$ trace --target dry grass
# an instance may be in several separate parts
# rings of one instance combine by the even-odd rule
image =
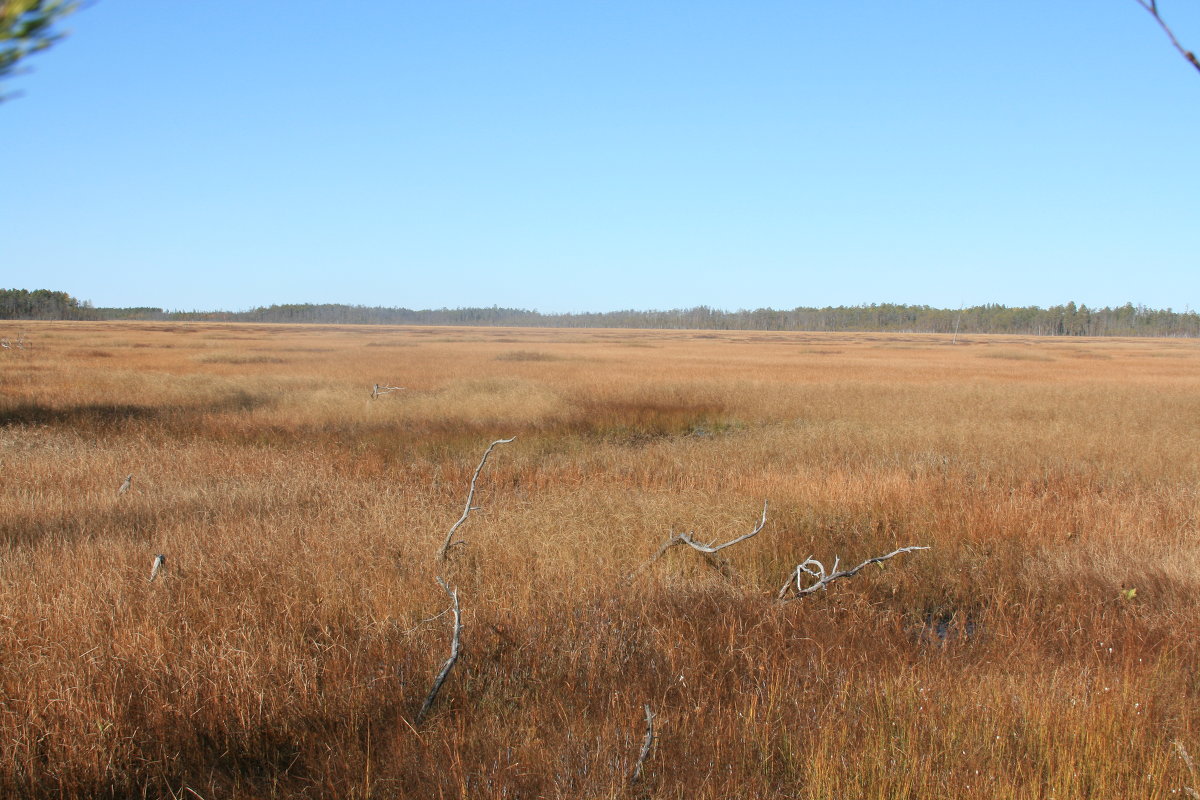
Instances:
[[[853,335],[53,323],[22,323],[34,348],[0,357],[0,797],[311,797],[1014,798],[1169,797],[1194,781],[1173,742],[1197,751],[1200,541],[1196,428],[1200,422],[1200,349],[1195,342],[964,337]],[[787,573],[807,556],[852,563],[906,544],[932,545],[789,605],[773,600]],[[766,530],[728,552],[734,572],[726,578],[681,548],[625,581],[674,531],[721,542],[752,529],[765,497],[772,502]],[[441,573],[461,591],[466,652],[424,725],[412,720],[448,650],[447,598],[432,578]],[[489,441],[514,434],[518,441],[492,453],[453,562],[439,566],[432,557],[461,510],[470,476]],[[643,703],[658,714],[659,738],[637,789],[624,785],[642,742]],[[156,552],[168,554],[168,580],[146,581]],[[375,382],[408,387],[369,401]]]

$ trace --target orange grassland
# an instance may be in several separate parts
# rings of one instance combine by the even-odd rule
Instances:
[[[56,798],[1169,798],[1198,785],[1181,751],[1200,755],[1200,342],[911,335],[105,323],[3,323],[6,337],[25,333],[26,348],[0,352],[0,797]],[[807,556],[848,566],[905,545],[927,545],[790,603],[775,599],[786,578]],[[416,712],[450,649],[451,619],[438,575],[460,592],[464,651],[425,721]],[[767,499],[766,529],[730,549],[722,571],[680,546],[645,564],[673,533],[721,543],[752,530]],[[435,559],[488,443],[515,435],[491,454],[448,564]],[[645,736],[644,704],[655,712],[656,737],[640,781],[628,783]],[[147,581],[155,553],[167,555],[167,579]],[[373,383],[406,387],[370,400]]]

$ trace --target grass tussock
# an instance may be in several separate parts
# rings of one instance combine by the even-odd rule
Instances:
[[[523,350],[514,350],[504,352],[496,356],[496,360],[501,361],[524,362],[543,362],[558,361],[562,358],[547,352]]]
[[[984,351],[979,354],[981,357],[1014,361],[1034,361],[1043,362],[1054,361],[1053,357],[1043,352],[1020,350],[1007,350]]]
[[[28,323],[33,349],[0,357],[0,796],[24,798],[313,797],[1011,798],[1176,797],[1196,779],[1179,753],[1199,751],[1200,505],[1193,430],[1200,413],[1200,349],[1189,343],[1006,340],[816,334],[706,339],[679,332],[562,332],[284,326]],[[786,576],[808,556],[847,567],[907,544],[928,545],[790,604],[774,599]],[[449,649],[448,602],[436,575],[460,591],[465,651],[424,724],[414,717]],[[766,498],[771,502],[764,531],[729,550],[723,570],[682,546],[647,564],[670,535],[689,530],[697,541],[722,543],[752,530]],[[518,436],[491,455],[450,562],[434,561],[488,442]],[[657,714],[658,738],[638,787],[626,785],[642,742],[644,703]],[[991,362],[994,353],[1031,354],[1019,371]],[[167,578],[147,581],[154,554],[167,554]],[[558,360],[497,358],[497,352],[549,353]],[[387,382],[405,390],[369,400],[371,385]],[[225,360],[179,359],[182,346]]]
[[[203,364],[219,364],[242,365],[267,364],[285,364],[288,360],[279,356],[262,353],[215,353],[196,356],[196,362]]]

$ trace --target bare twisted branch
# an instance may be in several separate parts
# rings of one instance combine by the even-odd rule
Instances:
[[[444,542],[437,555],[438,561],[445,561],[450,548],[464,543],[462,542],[452,543],[455,532],[465,522],[471,511],[477,509],[472,504],[477,480],[490,454],[495,446],[513,442],[516,437],[506,439],[496,440],[489,445],[476,469],[471,480],[468,495],[463,513],[459,519],[451,528]]]
[[[415,719],[416,724],[420,724],[428,713],[447,678],[457,661],[461,653],[461,640],[462,626],[460,606],[456,588],[452,590],[441,577],[436,577],[437,582],[451,598],[454,618],[454,624],[450,655],[437,675],[430,691],[426,697]]]
[[[371,395],[371,399],[376,399],[381,396],[392,393],[392,392],[404,390],[407,387],[391,386],[386,385],[382,386],[376,382],[373,387]]]
[[[667,551],[676,546],[685,545],[702,554],[715,567],[723,570],[727,567],[726,563],[714,555],[719,551],[737,544],[756,536],[765,527],[768,507],[768,501],[764,500],[763,510],[759,522],[750,532],[719,545],[705,544],[696,541],[690,531],[671,536],[648,561],[643,564],[626,578],[628,582],[644,568],[661,558]]]
[[[839,560],[836,556],[832,571],[827,572],[823,564],[811,557],[799,564],[778,592],[778,599],[794,599],[823,589],[836,580],[853,576],[870,564],[885,561],[899,554],[930,549],[925,546],[906,546],[882,556],[870,558],[850,570],[838,571]],[[811,576],[817,580],[807,586],[802,585],[803,575]],[[795,586],[793,598],[787,598],[789,591]]]
[[[1179,756],[1184,762],[1187,767],[1191,777],[1191,783],[1196,784],[1199,777],[1195,763],[1183,744],[1179,739],[1173,742]],[[1200,798],[1200,793],[1192,786],[1185,786],[1182,790],[1187,797],[1194,798]]]
[[[160,553],[155,556],[152,562],[152,566],[148,582],[154,582],[157,577],[162,576],[165,580],[167,572],[166,555]]]
[[[653,721],[655,716],[649,704],[645,704],[644,708],[646,721],[646,731],[641,751],[629,778],[629,785],[634,785],[639,782],[642,776],[644,764],[651,752],[655,738]]]

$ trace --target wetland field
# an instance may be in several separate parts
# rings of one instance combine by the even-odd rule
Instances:
[[[781,798],[1173,798],[1200,786],[1184,752],[1200,758],[1200,348],[1197,340],[798,333],[220,324],[0,322],[0,334],[25,345],[0,350],[0,798]],[[779,601],[780,587],[808,557],[845,568],[909,545],[921,546],[805,596]],[[462,652],[424,720],[417,713],[450,652],[453,620],[439,577],[459,594]],[[655,555],[674,534],[717,545],[752,532],[767,501],[763,531],[709,557],[683,546]],[[480,469],[470,511],[445,562],[437,558],[490,442],[507,437]],[[637,781],[630,781],[645,743],[647,705],[655,728]],[[150,582],[151,561],[161,552],[167,569]]]

